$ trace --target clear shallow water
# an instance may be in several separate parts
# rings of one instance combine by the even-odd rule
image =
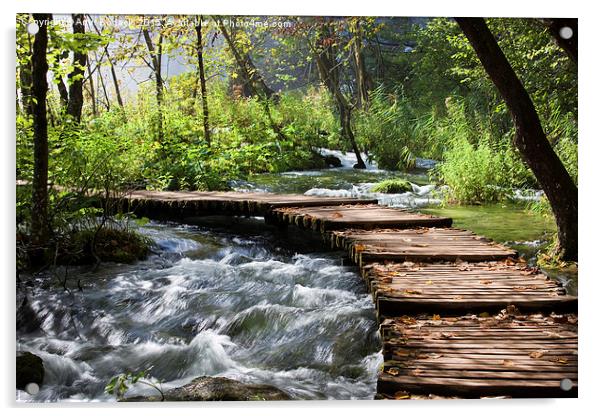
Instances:
[[[224,376],[248,382],[272,384],[300,399],[373,399],[377,373],[382,360],[373,304],[355,268],[341,266],[341,254],[312,253],[308,245],[269,230],[259,220],[239,221],[236,234],[222,228],[153,224],[142,229],[157,242],[158,252],[147,260],[133,265],[109,265],[94,273],[71,270],[70,275],[82,279],[83,292],[77,291],[71,281],[72,293],[65,292],[49,278],[39,277],[30,298],[32,307],[42,322],[42,331],[31,334],[18,334],[19,349],[32,351],[43,359],[46,371],[45,384],[34,400],[113,400],[102,391],[111,377],[125,371],[138,371],[149,368],[152,376],[164,381],[163,389],[182,385],[200,375]],[[142,388],[134,388],[131,393],[153,393]],[[32,399],[19,391],[21,401]]]

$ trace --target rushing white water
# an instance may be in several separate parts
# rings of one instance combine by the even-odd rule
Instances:
[[[396,194],[391,194],[372,192],[371,189],[377,183],[363,183],[356,185],[352,185],[351,189],[335,189],[313,188],[305,192],[305,195],[325,196],[336,197],[351,197],[360,198],[377,199],[379,204],[393,207],[406,208],[418,208],[433,205],[439,205],[442,201],[442,194],[443,190],[433,185],[427,185],[421,186],[416,184],[412,184],[412,191]]]
[[[152,376],[163,381],[163,389],[182,385],[200,375],[223,376],[247,382],[272,384],[299,399],[370,399],[374,397],[377,372],[382,360],[373,304],[360,277],[353,268],[341,266],[341,255],[315,253],[286,237],[287,245],[263,225],[246,230],[241,225],[235,234],[225,230],[212,231],[192,226],[170,226],[153,223],[142,229],[158,243],[158,253],[147,260],[133,265],[109,265],[96,272],[70,271],[71,275],[82,279],[83,292],[77,290],[74,282],[69,294],[47,277],[30,278],[36,283],[29,293],[32,307],[41,322],[40,330],[31,334],[18,333],[18,348],[39,355],[44,361],[46,376],[41,392],[33,398],[22,392],[17,393],[20,400],[113,400],[103,389],[112,376],[127,371],[149,370]],[[153,393],[137,385],[130,393]]]

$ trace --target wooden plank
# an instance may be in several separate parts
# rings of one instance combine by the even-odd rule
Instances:
[[[567,296],[562,286],[538,270],[518,261],[506,261],[504,262],[480,262],[476,263],[456,262],[423,263],[409,262],[370,263],[363,267],[362,273],[374,298],[380,317],[411,313],[459,313],[492,311],[496,312],[511,305],[525,311],[541,311],[545,310],[570,311],[577,311],[577,297]]]
[[[447,396],[473,397],[509,395],[513,397],[576,397],[578,384],[577,325],[576,315],[511,315],[505,311],[493,317],[478,317],[474,315],[443,319],[402,317],[387,319],[381,325],[385,362],[377,384],[378,395],[391,396],[398,392],[408,392],[412,394],[435,394]],[[574,387],[567,391],[560,389],[560,381],[570,379]],[[560,332],[566,338],[556,338]]]
[[[349,250],[350,256],[354,261],[362,266],[370,262],[401,261],[454,261],[458,259],[469,261],[493,261],[516,257],[516,251],[508,248],[467,231],[450,228],[417,228],[408,230],[389,229],[369,230],[360,230],[356,229],[330,232],[326,237],[333,247]]]
[[[179,191],[175,192],[165,191],[150,191],[140,190],[130,192],[124,195],[113,197],[113,201],[130,210],[134,210],[141,215],[152,217],[167,217],[174,220],[182,219],[184,217],[206,215],[237,215],[264,216],[272,209],[292,206],[301,207],[326,206],[334,205],[373,204],[378,201],[371,199],[365,199],[311,196],[290,194],[279,194],[252,192],[213,192]]]
[[[269,212],[266,218],[271,223],[291,224],[321,232],[350,228],[363,229],[388,228],[439,227],[449,227],[452,223],[451,218],[437,217],[373,204],[355,205],[277,208]]]

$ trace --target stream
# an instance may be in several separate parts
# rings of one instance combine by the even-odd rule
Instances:
[[[112,376],[123,372],[147,370],[152,377],[162,381],[162,390],[180,386],[201,375],[222,376],[250,383],[263,383],[275,386],[297,399],[373,399],[382,355],[373,303],[356,268],[344,264],[345,253],[326,251],[314,234],[296,229],[288,232],[264,225],[262,218],[205,217],[190,224],[151,222],[137,229],[155,241],[154,253],[145,260],[131,265],[105,264],[96,272],[85,268],[69,268],[69,293],[57,282],[64,270],[57,271],[58,275],[22,276],[35,315],[41,327],[32,333],[17,333],[17,349],[29,351],[43,358],[46,374],[41,391],[34,397],[17,390],[17,401],[108,401],[116,399],[103,391]],[[430,183],[425,168],[406,173],[381,170],[370,163],[366,171],[351,170],[352,156],[332,151],[343,163],[342,168],[257,175],[232,184],[236,190],[377,198],[381,204],[454,217],[456,224],[514,247],[531,263],[554,226],[514,204],[471,207],[441,207],[442,189]],[[393,195],[370,193],[372,185],[391,176],[407,179],[413,184],[412,192]],[[577,273],[548,271],[572,293],[577,293]],[[136,384],[127,394],[154,394],[152,388]],[[537,191],[516,193],[518,200],[538,198]],[[423,160],[420,165],[431,168],[433,161]],[[76,290],[79,278],[83,291]]]

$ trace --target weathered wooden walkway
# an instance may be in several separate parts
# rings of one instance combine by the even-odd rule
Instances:
[[[328,246],[345,250],[360,269],[374,300],[380,322],[385,363],[377,384],[377,398],[404,398],[438,396],[474,398],[489,396],[532,397],[577,397],[577,298],[567,295],[560,285],[535,269],[525,265],[513,250],[467,231],[450,227],[453,220],[379,206],[372,200],[261,193],[199,192],[161,192],[137,191],[117,200],[123,206],[145,216],[178,220],[201,215],[226,215],[263,216],[268,223],[283,226],[292,225],[320,232]]]

